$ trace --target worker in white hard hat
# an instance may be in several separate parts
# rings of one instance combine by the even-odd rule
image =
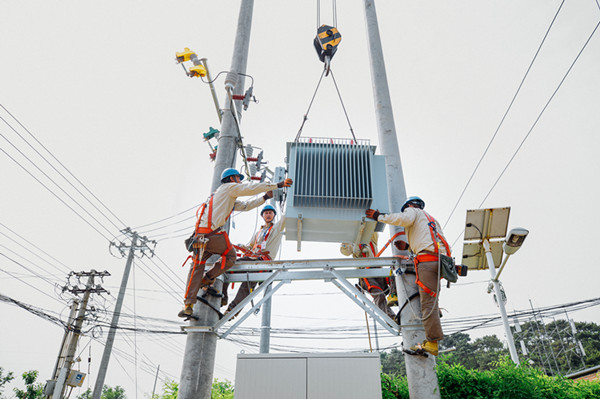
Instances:
[[[372,209],[365,210],[366,216],[380,222],[404,227],[409,246],[412,251],[416,256],[414,260],[415,265],[416,277],[421,305],[422,319],[425,331],[426,339],[423,343],[410,347],[412,351],[420,352],[424,351],[436,356],[438,355],[438,341],[443,339],[443,332],[441,327],[438,298],[440,287],[441,272],[439,261],[439,253],[450,256],[450,250],[439,223],[424,210],[425,203],[420,197],[409,197],[401,208],[401,213],[384,214]]]

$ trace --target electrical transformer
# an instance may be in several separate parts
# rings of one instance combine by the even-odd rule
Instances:
[[[367,140],[352,140],[321,138],[303,138],[299,141],[287,143],[287,157],[288,175],[295,182],[288,190],[286,202],[286,240],[298,241],[298,251],[302,241],[368,243],[374,231],[383,231],[383,225],[365,217],[364,211],[369,208],[377,209],[381,212],[389,212],[388,195],[384,156],[374,154],[376,147],[369,144]]]

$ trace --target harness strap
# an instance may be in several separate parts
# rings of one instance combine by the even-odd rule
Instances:
[[[418,263],[425,262],[438,262],[438,255],[423,254],[425,255],[417,255],[414,260],[415,268],[416,280],[416,284],[420,287],[429,295],[434,297],[438,294],[423,284],[419,278],[418,269]]]
[[[438,241],[435,236],[437,236],[444,246],[446,250],[446,255],[451,256],[450,248],[446,240],[443,235],[441,235],[437,232],[435,219],[427,213],[428,212],[423,211],[428,221],[428,225],[434,246],[434,252],[437,254],[439,251],[439,246]]]
[[[391,237],[388,241],[384,246],[375,256],[376,257],[380,257],[380,256],[394,239],[400,235],[404,235],[405,233],[404,231],[396,233],[392,238]]]

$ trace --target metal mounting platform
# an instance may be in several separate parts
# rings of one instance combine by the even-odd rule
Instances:
[[[262,282],[256,289],[213,326],[183,326],[182,330],[188,333],[201,332],[213,332],[221,338],[225,338],[285,284],[300,280],[322,280],[332,283],[374,319],[378,323],[391,334],[395,336],[400,335],[400,327],[413,327],[411,326],[400,326],[351,283],[347,281],[348,278],[379,277],[387,277],[391,275],[392,268],[401,267],[415,270],[411,266],[401,265],[401,258],[391,257],[382,258],[295,260],[267,261],[240,261],[225,275],[225,284],[232,282],[258,281]],[[240,317],[222,333],[226,323],[239,313]],[[241,312],[244,307],[250,303],[254,304],[248,311]],[[264,291],[264,295],[259,301],[253,302]],[[271,290],[265,290],[270,284],[274,284]]]

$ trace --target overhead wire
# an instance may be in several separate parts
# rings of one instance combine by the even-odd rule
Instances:
[[[537,124],[549,105],[564,82],[575,64],[580,57],[582,53],[585,49],[600,25],[599,21],[574,60],[571,64],[567,71],[554,91],[548,100],[525,136],[517,148],[500,174],[482,201],[479,207],[484,203],[498,183],[516,156],[531,133]]]
[[[22,135],[3,118],[0,117],[23,141],[57,173],[95,209],[110,223],[118,230],[122,229],[118,226],[101,210],[68,179],[43,155]],[[122,227],[126,225],[101,201],[78,179],[74,176],[72,172],[67,168],[20,122],[13,114],[9,111],[1,103],[0,105],[29,135],[64,169],[101,204],[122,224]]]
[[[471,174],[451,212],[442,228],[445,229],[458,206],[473,178],[478,169],[495,139],[509,112],[511,110],[514,103],[540,51],[565,1],[563,0],[559,6],[542,40],[537,49],[535,54],[530,63],[527,70],[510,102],[493,135]]]
[[[532,132],[551,102],[571,71],[577,61],[600,26],[600,22],[598,22],[582,47],[564,75],[533,123],[505,166],[496,180],[479,205],[480,208],[487,199],[496,186],[522,147],[525,142]],[[452,244],[451,247],[453,247],[464,232],[464,229],[457,237]]]
[[[99,230],[93,225],[85,218],[68,204],[53,191],[35,176],[2,148],[0,150],[19,166],[27,173],[39,183],[48,191],[78,216],[87,224],[105,239],[110,242],[112,240]]]
[[[25,242],[31,247],[36,249],[65,268],[61,270],[56,266],[54,266],[57,270],[62,271],[66,274],[72,269],[33,243],[17,233],[1,222],[0,221],[0,225],[18,237]],[[33,251],[30,248],[19,243],[15,240],[4,233],[0,233],[3,235],[20,246],[24,249],[33,254],[47,263],[50,264],[50,263],[47,259],[43,258]]]

